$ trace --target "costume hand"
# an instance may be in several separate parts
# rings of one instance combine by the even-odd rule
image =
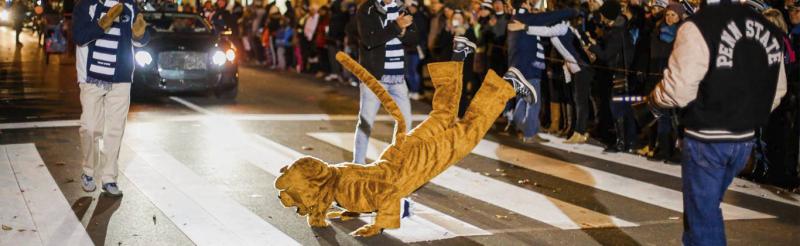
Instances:
[[[404,13],[401,13],[398,17],[396,21],[397,23],[401,29],[405,29],[412,24],[413,20],[413,17],[409,15],[405,15]]]
[[[508,30],[512,32],[519,31],[525,29],[525,24],[522,23],[517,20],[514,20],[514,21],[508,24]]]
[[[147,24],[143,17],[143,14],[139,13],[141,14],[138,14],[132,28],[133,36],[133,38],[137,40],[141,38],[144,34],[146,29]]]
[[[99,19],[98,24],[104,31],[106,31],[110,28],[113,23],[113,22],[123,11],[123,6],[120,2],[109,9],[106,14]]]

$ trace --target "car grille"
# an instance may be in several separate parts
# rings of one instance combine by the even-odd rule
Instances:
[[[159,53],[159,68],[163,69],[172,70],[204,70],[208,68],[206,62],[208,58],[207,54],[203,52],[195,52],[173,51],[168,51]]]

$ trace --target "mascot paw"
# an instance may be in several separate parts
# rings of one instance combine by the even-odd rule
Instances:
[[[368,237],[376,235],[382,232],[382,228],[372,225],[365,225],[354,231],[349,234],[356,237]]]
[[[310,227],[326,227],[330,226],[330,222],[329,224],[324,217],[317,218],[315,217],[309,216],[307,221]]]
[[[359,213],[352,212],[346,211],[336,211],[334,212],[330,212],[326,215],[328,219],[339,219],[342,221],[348,221],[359,217]]]

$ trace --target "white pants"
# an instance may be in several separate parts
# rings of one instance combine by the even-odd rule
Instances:
[[[130,83],[114,83],[109,91],[93,84],[79,83],[80,89],[80,100],[82,107],[79,132],[80,134],[83,158],[83,173],[94,178],[98,173],[103,184],[115,182],[118,175],[118,158],[130,103]],[[99,143],[102,138],[102,149]]]

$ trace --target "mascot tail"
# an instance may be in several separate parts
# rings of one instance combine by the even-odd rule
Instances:
[[[385,89],[373,75],[369,73],[366,69],[348,55],[342,52],[338,52],[336,55],[336,60],[340,62],[343,66],[346,69],[352,73],[370,89],[378,98],[381,102],[384,108],[396,121],[395,134],[395,144],[402,142],[405,138],[405,133],[407,132],[405,120],[399,108],[393,99]]]

